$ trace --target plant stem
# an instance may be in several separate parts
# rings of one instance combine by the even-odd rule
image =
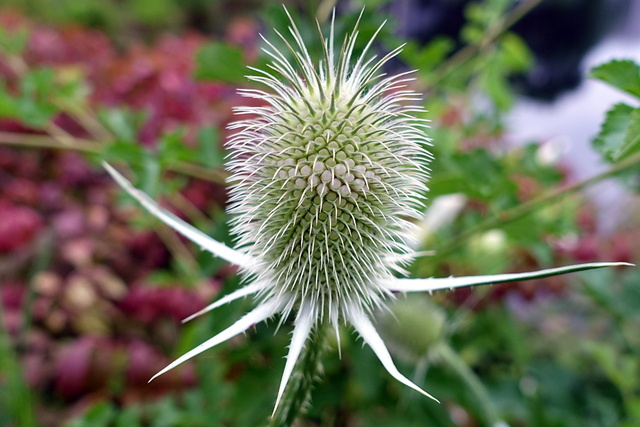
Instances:
[[[10,132],[0,132],[0,144],[28,147],[46,148],[67,150],[97,154],[101,152],[102,148],[93,141],[73,137],[66,139],[64,143],[58,138],[47,135],[30,134]]]
[[[175,232],[163,224],[163,225],[157,227],[153,227],[154,230],[171,253],[173,258],[177,263],[179,269],[185,277],[189,280],[190,284],[196,283],[200,280],[200,276],[197,272],[201,271],[195,257]]]
[[[569,194],[579,191],[591,185],[622,172],[630,169],[640,163],[640,152],[614,165],[608,170],[600,174],[576,183],[558,188],[531,200],[525,202],[515,207],[490,218],[474,227],[468,229],[452,240],[445,246],[436,251],[439,258],[452,252],[471,236],[482,231],[517,220],[533,212],[543,206]]]
[[[108,143],[104,144],[91,140],[79,138],[69,135],[59,133],[55,136],[49,135],[28,134],[11,132],[0,132],[0,144],[11,145],[23,147],[33,147],[75,151],[88,154],[100,154],[108,147]],[[166,165],[167,170],[179,173],[196,178],[224,185],[228,174],[224,170],[218,169],[212,169],[192,163],[184,162],[177,162],[173,164]]]
[[[434,87],[449,75],[452,71],[457,69],[463,64],[472,58],[473,56],[482,51],[491,43],[528,13],[543,0],[525,0],[519,4],[511,11],[487,30],[485,37],[478,43],[467,45],[452,56],[445,62],[440,65],[434,72],[435,78],[430,82],[430,86]]]
[[[213,169],[192,163],[184,162],[177,162],[174,164],[170,164],[166,165],[167,170],[179,173],[196,178],[224,185],[226,184],[226,179],[229,174],[221,168]]]
[[[11,344],[9,333],[4,325],[0,325],[0,372],[4,372],[3,385],[2,390],[0,390],[0,409],[6,409],[18,425],[25,427],[36,427],[35,414],[32,395],[24,379],[23,374],[18,361],[19,360]],[[3,307],[0,303],[0,321],[4,318]]]
[[[442,342],[435,347],[434,349],[441,360],[445,362],[456,374],[464,383],[476,400],[481,413],[479,414],[482,418],[485,424],[489,426],[496,426],[502,424],[497,411],[486,389],[480,380],[470,367],[446,343]]]
[[[322,356],[326,349],[326,328],[320,324],[312,333],[295,367],[283,396],[282,401],[274,416],[269,420],[268,427],[290,427],[298,417],[303,414],[310,401],[312,388],[315,382],[322,373]]]

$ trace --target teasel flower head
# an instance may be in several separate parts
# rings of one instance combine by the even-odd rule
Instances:
[[[236,299],[254,295],[256,307],[224,331],[183,355],[156,375],[164,373],[200,353],[243,332],[255,324],[280,313],[283,320],[294,314],[294,329],[276,402],[277,408],[298,359],[314,328],[327,322],[337,330],[342,323],[351,325],[376,354],[387,371],[401,383],[436,400],[398,371],[372,321],[372,312],[385,307],[395,292],[429,291],[539,277],[613,265],[598,263],[527,273],[459,278],[403,279],[403,266],[414,258],[411,241],[415,232],[412,220],[421,216],[428,175],[429,142],[419,94],[406,88],[408,73],[387,77],[383,66],[400,51],[400,47],[379,59],[372,53],[373,38],[356,56],[357,26],[337,48],[332,24],[328,38],[322,41],[323,55],[316,67],[295,24],[291,18],[290,36],[279,35],[287,50],[281,51],[265,39],[265,52],[272,58],[268,70],[254,69],[250,80],[266,86],[266,90],[242,89],[243,96],[264,100],[265,106],[240,108],[236,112],[244,118],[230,125],[235,135],[228,141],[231,227],[238,240],[235,250],[217,242],[169,212],[133,186],[108,164],[103,164],[116,181],[154,215],[210,253],[239,266],[247,284],[185,320],[190,319]]]
[[[238,245],[257,260],[256,280],[270,285],[262,292],[264,300],[282,301],[284,314],[307,306],[314,312],[312,324],[326,319],[334,325],[356,313],[367,313],[383,304],[390,292],[384,285],[397,272],[403,272],[402,263],[411,259],[412,252],[407,243],[413,232],[411,219],[419,216],[427,178],[428,139],[424,130],[427,124],[412,113],[423,111],[417,104],[419,95],[404,88],[407,79],[402,75],[386,77],[381,68],[398,50],[378,60],[367,57],[371,41],[358,58],[352,58],[358,31],[348,36],[338,56],[334,54],[333,30],[323,46],[324,54],[317,71],[294,24],[291,28],[294,46],[287,44],[298,65],[297,71],[273,45],[266,51],[273,59],[271,70],[249,78],[267,86],[271,91],[243,90],[242,94],[266,101],[268,105],[262,108],[244,108],[237,111],[252,117],[230,125],[237,132],[228,144],[231,154],[231,208],[233,231],[239,238]]]

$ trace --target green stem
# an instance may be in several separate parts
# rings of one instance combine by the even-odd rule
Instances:
[[[69,136],[57,135],[58,136],[26,134],[10,132],[0,132],[0,144],[10,145],[22,147],[32,147],[76,151],[81,153],[99,155],[107,149],[108,144],[102,144],[96,141]],[[225,170],[208,168],[194,163],[184,162],[177,162],[173,164],[166,165],[167,170],[183,174],[191,177],[224,185],[228,174]]]
[[[0,372],[3,372],[2,385],[0,389],[0,410],[6,410],[10,417],[14,419],[19,426],[28,427],[35,427],[37,426],[34,416],[33,400],[22,374],[17,355],[11,345],[9,334],[4,325],[0,325]],[[4,316],[2,304],[0,304],[0,321]]]
[[[0,132],[0,144],[11,145],[22,147],[30,147],[56,149],[75,151],[86,153],[97,154],[101,152],[103,148],[93,141],[72,137],[72,139],[61,142],[59,138],[46,135],[27,134],[11,132]]]
[[[448,60],[440,65],[434,72],[435,78],[430,83],[430,87],[435,87],[452,72],[457,69],[477,54],[485,50],[491,43],[533,9],[537,5],[543,0],[526,0],[518,4],[518,5],[501,19],[497,21],[494,25],[487,29],[485,37],[478,43],[468,45],[456,53]]]
[[[327,348],[326,339],[326,328],[322,326],[318,326],[312,333],[295,367],[286,389],[279,407],[275,414],[269,421],[268,427],[290,427],[298,417],[303,414],[311,399],[311,392],[314,384],[322,373],[322,356]]]
[[[569,194],[574,193],[605,179],[637,166],[640,161],[640,152],[614,165],[608,170],[600,174],[576,183],[566,186],[562,186],[543,195],[528,201],[488,219],[474,227],[468,229],[453,239],[445,246],[437,251],[437,256],[442,257],[454,251],[465,241],[471,236],[479,232],[494,228],[516,220],[530,214],[541,207]]]
[[[481,411],[480,415],[484,423],[489,426],[494,426],[499,425],[503,421],[498,417],[498,412],[489,395],[485,387],[470,367],[446,343],[442,342],[433,348],[442,361],[446,363],[465,384],[468,389],[475,398]]]

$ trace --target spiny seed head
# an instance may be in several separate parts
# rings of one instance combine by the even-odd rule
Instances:
[[[420,99],[415,92],[405,89],[406,75],[386,77],[382,70],[384,64],[400,50],[394,51],[379,60],[368,54],[372,40],[357,59],[352,57],[358,34],[356,29],[347,37],[339,53],[334,55],[333,27],[328,40],[323,40],[324,55],[316,69],[294,24],[290,29],[294,44],[281,36],[295,62],[290,64],[285,55],[269,43],[265,52],[272,58],[271,73],[261,71],[250,79],[267,86],[271,91],[245,90],[243,95],[267,101],[264,107],[238,109],[240,114],[250,114],[251,118],[232,123],[235,134],[230,141],[231,201],[230,213],[234,214],[233,231],[238,235],[238,245],[259,260],[252,272],[258,281],[271,284],[262,296],[286,301],[285,312],[298,309],[304,301],[314,302],[320,320],[326,314],[334,324],[353,308],[368,311],[380,305],[387,292],[380,283],[391,277],[411,255],[408,243],[412,229],[410,218],[418,216],[427,178],[428,140],[424,133],[425,122],[413,115],[422,111],[415,103]]]

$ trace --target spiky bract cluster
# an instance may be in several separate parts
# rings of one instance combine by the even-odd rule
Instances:
[[[371,41],[357,58],[352,61],[357,38],[357,29],[347,37],[339,54],[334,56],[333,27],[328,41],[323,41],[324,56],[317,72],[297,29],[292,26],[293,46],[282,37],[297,66],[293,67],[284,54],[270,44],[266,51],[272,58],[271,73],[261,72],[250,79],[268,86],[271,91],[245,90],[242,94],[266,101],[267,106],[237,110],[253,117],[230,125],[237,132],[229,143],[232,159],[229,163],[234,231],[239,237],[238,247],[245,249],[258,260],[257,281],[271,284],[263,297],[285,302],[284,312],[298,309],[305,300],[313,303],[320,321],[326,313],[334,324],[352,309],[369,310],[379,305],[387,291],[380,283],[391,278],[393,271],[401,271],[401,262],[408,259],[411,252],[407,245],[411,228],[410,217],[417,217],[419,204],[425,191],[428,140],[423,131],[425,123],[411,114],[422,110],[414,104],[419,98],[413,91],[403,89],[407,79],[402,76],[385,77],[381,69],[397,50],[377,61],[375,56],[367,57]]]

